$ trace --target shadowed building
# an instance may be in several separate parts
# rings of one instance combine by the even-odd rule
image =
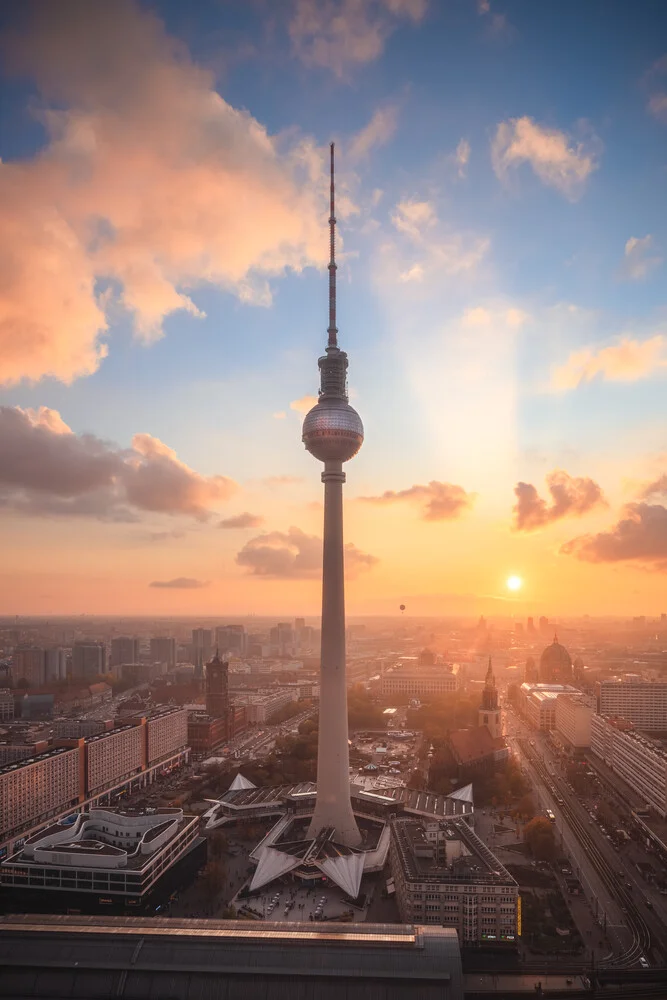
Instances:
[[[558,642],[558,636],[554,635],[553,643],[545,648],[540,657],[539,670],[539,682],[546,684],[570,684],[573,678],[572,661],[568,650]]]

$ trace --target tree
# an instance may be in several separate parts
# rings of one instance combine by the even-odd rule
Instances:
[[[535,808],[532,796],[528,793],[525,793],[519,800],[516,809],[517,814],[527,820],[532,819],[535,815]]]
[[[539,860],[550,861],[556,856],[556,845],[553,826],[546,816],[536,816],[524,827],[523,834],[524,840],[534,857]]]

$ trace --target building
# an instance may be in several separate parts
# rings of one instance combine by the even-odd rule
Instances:
[[[539,682],[545,684],[570,684],[573,678],[572,659],[567,649],[558,642],[557,635],[554,635],[553,643],[545,648],[540,657],[539,670]]]
[[[555,723],[555,728],[567,745],[573,750],[583,750],[591,745],[591,723],[593,715],[593,709],[586,697],[580,693],[567,693],[556,696]]]
[[[494,739],[502,737],[502,714],[499,705],[498,695],[490,657],[479,712],[479,725],[487,728]]]
[[[486,725],[450,732],[446,740],[446,745],[456,765],[458,780],[469,781],[479,775],[491,773],[498,768],[508,759],[509,751],[503,735],[494,737]]]
[[[67,676],[67,665],[68,655],[66,650],[60,647],[50,647],[45,650],[45,679],[46,683],[55,682],[66,680]]]
[[[110,720],[103,721],[90,719],[54,719],[52,724],[53,736],[54,739],[79,739],[98,734],[104,731],[113,729],[113,722]]]
[[[112,639],[110,645],[110,656],[109,663],[110,667],[114,667],[129,663],[135,663],[139,661],[140,657],[140,643],[138,638],[121,636]]]
[[[110,906],[124,904],[139,908],[152,893],[157,883],[195,844],[198,838],[198,820],[177,808],[165,808],[143,812],[125,812],[114,809],[94,809],[51,825],[28,838],[22,848],[0,865],[0,882],[6,895],[21,893],[21,905],[29,909],[34,903],[25,899],[58,895],[59,905],[80,907],[87,902],[86,897],[93,897],[97,903]]]
[[[297,689],[293,687],[281,687],[273,691],[263,691],[241,694],[236,699],[236,703],[245,706],[247,722],[252,725],[264,725],[284,707],[295,702],[298,697]]]
[[[594,715],[591,724],[591,750],[616,774],[623,779],[640,796],[651,810],[663,819],[667,818],[667,742],[646,735],[636,729],[631,721]]]
[[[278,625],[270,629],[269,640],[271,655],[281,657],[293,656],[295,652],[295,633],[290,623],[278,623]]]
[[[174,752],[184,749],[188,746],[188,713],[186,708],[177,709],[166,708],[153,713],[146,720],[146,765],[150,767],[173,756]]]
[[[213,651],[213,633],[211,629],[195,628],[192,632],[191,650],[193,663],[196,667],[201,669],[206,662],[210,659]]]
[[[398,664],[382,672],[380,684],[380,689],[382,696],[398,696],[413,697],[436,696],[453,693],[459,690],[460,684],[460,664],[425,666],[410,666],[402,664]]]
[[[177,658],[176,641],[174,637],[159,636],[150,638],[149,651],[150,661],[161,663],[166,663],[169,669],[176,666]],[[139,657],[133,657],[129,662],[136,663]]]
[[[76,807],[82,798],[82,767],[80,747],[51,749],[31,759],[11,763],[0,768],[0,842],[13,831],[27,830],[38,822],[44,822],[67,807]]]
[[[14,651],[13,658],[12,676],[16,687],[27,687],[36,688],[42,686],[45,682],[45,650],[40,647],[20,647]]]
[[[222,656],[231,655],[241,658],[246,656],[247,650],[247,634],[243,625],[227,625],[218,627],[215,629],[215,640],[217,649]]]
[[[408,924],[435,924],[456,929],[461,946],[504,943],[514,946],[521,933],[518,886],[514,879],[483,842],[463,820],[456,818],[430,821],[398,816],[391,824],[390,862],[401,920]]]
[[[33,757],[39,754],[43,753],[49,749],[49,744],[47,740],[43,740],[26,744],[13,743],[4,741],[0,742],[0,766]]]
[[[14,717],[14,700],[12,691],[8,688],[0,688],[0,721],[11,721]]]
[[[29,917],[16,915],[0,917],[0,961],[4,974],[0,981],[0,999],[9,1000],[20,997],[84,997],[88,1000],[106,1000],[110,997],[135,996],[167,997],[176,1000],[213,996],[221,999],[239,995],[251,1000],[289,995],[290,1000],[338,997],[352,1000],[371,995],[373,1000],[463,1000],[464,990],[459,943],[454,930],[435,926],[416,927],[396,925],[291,923],[181,919],[175,918],[56,916]]]
[[[556,701],[559,695],[570,693],[577,694],[576,688],[566,685],[541,683],[531,684],[524,682],[519,689],[518,706],[519,710],[526,720],[533,728],[545,731],[550,731],[556,729]]]
[[[538,672],[536,662],[532,656],[528,656],[525,663],[524,676],[524,680],[526,683],[533,684],[538,682]]]
[[[229,740],[228,720],[223,717],[213,718],[205,712],[190,711],[188,715],[187,728],[187,739],[194,759],[201,759],[207,757]]]
[[[229,708],[229,692],[228,663],[221,660],[217,653],[206,665],[206,712],[212,718],[220,718],[227,719]]]
[[[145,736],[142,726],[127,724],[103,733],[85,738],[84,743],[85,752],[86,796],[95,798],[141,772],[145,767]]]
[[[72,675],[74,679],[89,680],[106,673],[106,649],[104,643],[82,642],[75,642],[72,649]]]
[[[596,689],[598,704],[598,713],[605,716],[622,718],[633,723],[639,728],[654,731],[667,730],[667,681],[657,682],[650,682],[639,679],[630,680],[606,680],[598,682]]]

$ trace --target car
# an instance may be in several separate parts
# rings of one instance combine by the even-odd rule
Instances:
[[[639,959],[639,963],[642,969],[649,969],[650,967],[649,963],[645,957],[640,955]]]
[[[653,904],[651,900],[647,899],[645,899],[645,904],[647,908],[652,910],[653,908]]]

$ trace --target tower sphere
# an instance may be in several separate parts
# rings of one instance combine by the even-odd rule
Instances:
[[[363,443],[364,433],[362,420],[352,406],[344,398],[328,398],[322,397],[305,417],[302,430],[302,439],[306,448],[314,457],[323,462],[334,461],[346,462],[355,456]]]

